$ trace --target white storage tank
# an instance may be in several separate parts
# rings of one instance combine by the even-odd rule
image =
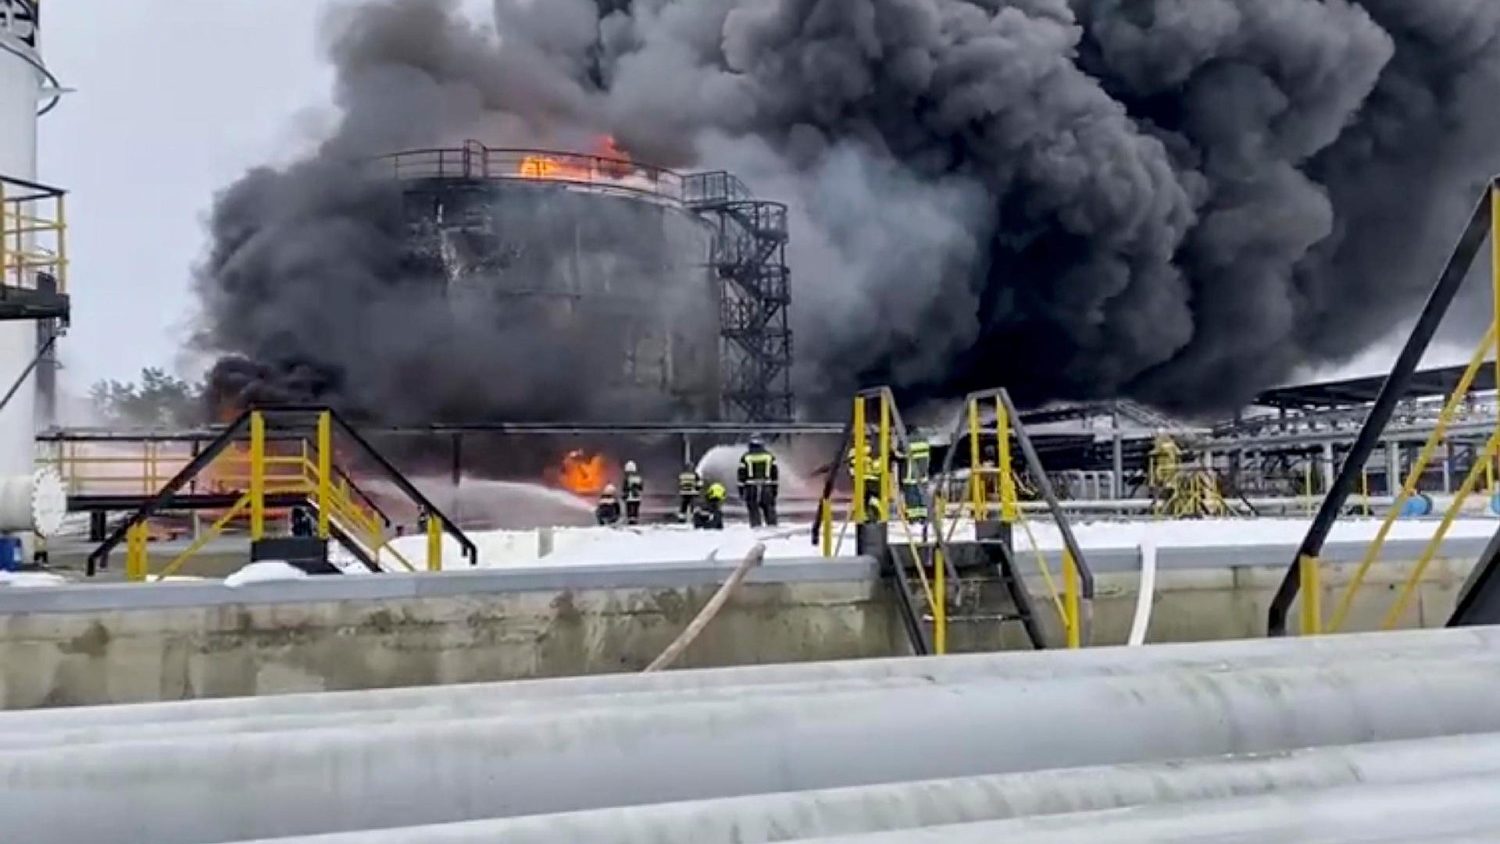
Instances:
[[[31,183],[37,180],[37,117],[53,106],[60,92],[41,55],[41,0],[0,0],[0,177]],[[58,486],[51,479],[39,486],[35,483],[36,379],[33,373],[0,410],[0,501],[0,531],[32,531],[36,526],[31,504],[40,498],[46,499],[48,509],[55,511]],[[4,394],[37,356],[37,323],[28,319],[0,321],[0,397]],[[16,235],[12,234],[6,247],[14,257],[17,249],[30,249],[30,242],[15,243]],[[10,216],[0,230],[16,230],[15,218]],[[5,275],[6,283],[15,283],[15,269]],[[7,195],[14,196],[15,185],[7,185]],[[13,215],[15,207],[6,206],[5,214]]]

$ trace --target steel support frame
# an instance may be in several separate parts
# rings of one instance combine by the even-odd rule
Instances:
[[[1364,425],[1341,466],[1271,602],[1267,618],[1267,634],[1274,637],[1286,636],[1289,610],[1299,591],[1302,559],[1318,558],[1332,527],[1359,479],[1362,468],[1379,443],[1390,420],[1423,356],[1478,254],[1498,221],[1496,208],[1500,203],[1500,181],[1492,180],[1473,210],[1467,226],[1451,254],[1396,362],[1371,408]]]

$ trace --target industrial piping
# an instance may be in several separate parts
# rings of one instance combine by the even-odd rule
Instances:
[[[17,840],[119,842],[146,840],[166,844],[296,835],[922,779],[1278,750],[1366,741],[1500,731],[1500,712],[1487,704],[1500,695],[1500,651],[1451,658],[1349,660],[1346,664],[1227,670],[1227,666],[1131,675],[976,681],[889,690],[764,697],[735,701],[668,703],[580,712],[569,711],[370,727],[351,716],[348,726],[286,733],[232,734],[0,753],[0,814]],[[78,783],[109,782],[87,794],[87,811],[79,811]],[[921,735],[916,742],[879,739]],[[1299,641],[1278,643],[1294,653]]]
[[[1097,648],[1068,651],[993,653],[930,658],[900,658],[791,664],[655,673],[648,675],[624,674],[539,680],[122,705],[61,708],[0,713],[0,738],[52,730],[121,729],[153,724],[184,728],[191,722],[250,719],[268,726],[279,717],[327,718],[341,725],[385,710],[403,715],[438,709],[515,712],[519,708],[552,709],[595,704],[590,698],[601,698],[640,708],[666,702],[684,702],[701,693],[729,690],[741,695],[784,694],[786,686],[815,683],[903,681],[926,685],[987,678],[1017,682],[1048,678],[1121,676],[1166,671],[1216,671],[1296,665],[1308,666],[1337,665],[1354,658],[1432,660],[1500,653],[1500,628],[1474,627],[1457,630],[1422,630],[1304,638],[1292,643],[1258,640],[1155,645],[1139,649]]]
[[[517,844],[747,844],[827,836],[847,836],[994,820],[1165,804],[1173,811],[1188,814],[1198,811],[1190,802],[1318,790],[1351,785],[1373,786],[1428,783],[1479,776],[1500,776],[1500,734],[1321,748],[1252,757],[1216,757],[1175,762],[1067,769],[707,800],[339,834],[276,841],[312,844],[488,844],[495,841]]]

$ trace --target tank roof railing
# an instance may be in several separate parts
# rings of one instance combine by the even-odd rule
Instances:
[[[547,182],[581,186],[608,192],[620,192],[657,197],[679,203],[684,202],[684,177],[675,171],[622,158],[542,149],[516,148],[490,148],[471,140],[462,147],[418,149],[394,153],[376,159],[376,165],[398,180],[451,179],[460,180],[503,180]]]

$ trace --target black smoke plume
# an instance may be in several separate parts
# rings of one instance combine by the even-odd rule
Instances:
[[[890,383],[919,399],[1005,384],[1026,400],[1129,396],[1184,414],[1227,410],[1304,365],[1344,360],[1393,329],[1421,299],[1486,175],[1500,168],[1500,2],[1474,0],[500,0],[489,33],[442,0],[385,0],[348,7],[328,23],[342,123],[306,163],[252,173],[221,196],[213,218],[213,250],[200,275],[206,349],[245,356],[386,416],[573,416],[584,410],[559,397],[555,381],[587,377],[569,364],[534,373],[495,361],[568,362],[565,346],[543,332],[468,330],[403,275],[392,187],[361,179],[347,162],[399,148],[481,138],[492,144],[578,144],[606,132],[638,158],[684,168],[727,167],[794,208],[793,287],[799,395],[811,405],[861,384]]]

